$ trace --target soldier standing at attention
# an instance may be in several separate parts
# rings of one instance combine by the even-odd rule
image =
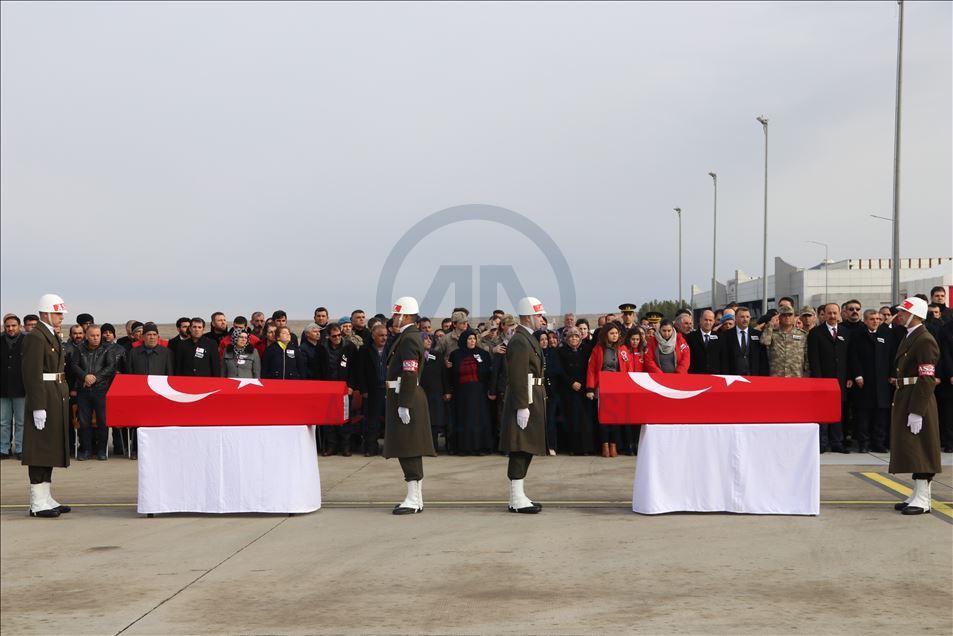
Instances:
[[[779,321],[780,325],[777,329],[768,324],[765,328],[761,338],[761,344],[766,349],[769,363],[769,375],[776,377],[809,377],[809,370],[807,354],[807,333],[795,326],[796,317],[793,307],[783,304],[778,310]]]
[[[935,371],[939,356],[938,344],[923,324],[927,313],[927,302],[912,296],[901,303],[894,322],[907,328],[906,336],[901,340],[896,355],[896,390],[891,410],[890,455],[889,472],[893,474],[911,472],[914,484],[911,496],[894,506],[905,515],[916,515],[930,512],[932,497],[932,479],[941,469],[938,410],[935,395]]]
[[[62,298],[54,294],[44,294],[39,301],[39,324],[26,337],[23,344],[22,373],[25,392],[25,419],[22,464],[28,466],[31,494],[29,516],[34,517],[57,517],[61,514],[70,512],[71,508],[55,501],[50,492],[53,467],[69,467],[68,424],[68,386],[65,380],[65,356],[63,344],[56,333],[61,326],[66,308]]]
[[[519,323],[508,343],[505,356],[508,381],[504,402],[500,436],[500,450],[509,454],[507,475],[510,481],[509,512],[534,514],[541,512],[542,506],[530,500],[524,493],[524,480],[533,455],[546,454],[546,395],[544,383],[544,354],[533,333],[543,326],[545,313],[542,303],[534,297],[525,297],[518,302],[517,309]]]
[[[392,324],[399,329],[399,334],[390,348],[386,369],[386,398],[384,452],[384,458],[398,457],[407,487],[406,500],[394,507],[393,514],[398,515],[416,514],[424,511],[421,482],[424,477],[422,455],[435,456],[427,397],[419,381],[426,355],[419,330],[416,325],[419,310],[417,301],[411,297],[403,297],[394,302]]]

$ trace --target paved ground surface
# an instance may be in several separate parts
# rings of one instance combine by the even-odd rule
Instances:
[[[930,516],[905,517],[892,510],[909,475],[891,483],[882,456],[823,456],[820,517],[776,517],[718,514],[635,515],[631,511],[633,458],[537,458],[531,469],[527,493],[548,505],[540,516],[513,515],[505,512],[505,460],[499,457],[427,459],[426,513],[401,519],[388,513],[404,492],[396,462],[358,457],[321,459],[325,507],[317,513],[296,517],[171,515],[148,519],[135,513],[136,463],[123,458],[79,463],[54,475],[54,492],[62,503],[83,504],[56,520],[28,519],[26,470],[13,461],[0,461],[0,630],[4,634],[532,633],[543,634],[646,633],[950,634],[953,630],[953,511],[940,503]],[[952,469],[935,482],[934,500],[950,503]]]

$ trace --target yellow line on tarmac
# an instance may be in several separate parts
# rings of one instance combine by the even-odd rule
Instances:
[[[884,475],[874,472],[861,472],[862,475],[906,497],[912,493],[912,489]],[[948,517],[953,519],[953,508],[947,503],[931,499],[931,508],[935,511]]]

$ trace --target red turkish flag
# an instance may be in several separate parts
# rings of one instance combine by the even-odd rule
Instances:
[[[599,377],[599,423],[604,424],[720,424],[768,423],[822,423],[839,422],[841,415],[840,389],[836,379],[787,378],[746,376],[602,372]]]
[[[106,405],[109,426],[125,427],[280,425],[341,425],[348,419],[348,405],[345,381],[270,380],[121,374],[116,376],[107,394]]]

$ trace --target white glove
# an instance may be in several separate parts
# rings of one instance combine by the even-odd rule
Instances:
[[[399,407],[397,412],[400,419],[404,424],[409,424],[411,419],[409,408],[405,407]]]
[[[528,425],[530,412],[528,408],[524,408],[516,410],[516,418],[517,424],[521,429],[525,429]]]
[[[43,430],[45,427],[45,423],[47,416],[46,409],[33,410],[33,417],[35,426],[37,430]]]
[[[921,431],[923,419],[921,415],[917,415],[912,413],[908,415],[908,419],[907,426],[915,436],[917,434]]]

